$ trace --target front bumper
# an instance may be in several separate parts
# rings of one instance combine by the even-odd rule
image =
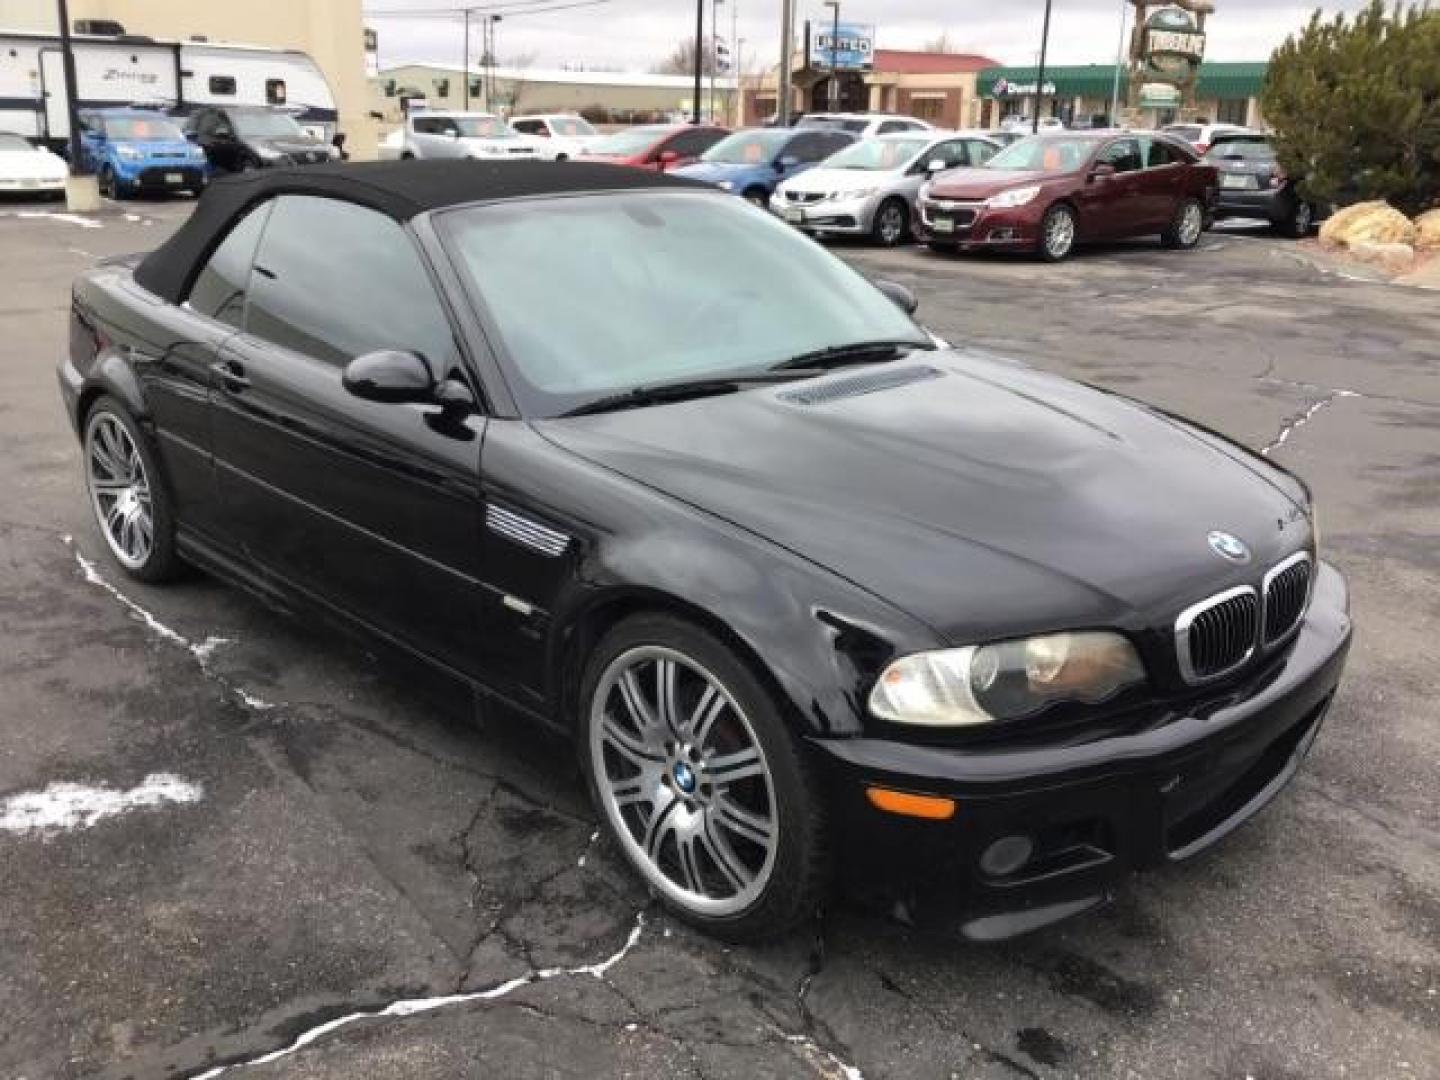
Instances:
[[[811,203],[792,203],[777,193],[770,200],[770,210],[783,220],[804,231],[829,234],[863,235],[869,233],[873,225],[874,216],[883,196],[875,195],[858,198],[834,198]]]
[[[1261,810],[1292,779],[1318,732],[1341,676],[1351,639],[1347,586],[1337,571],[1322,563],[1309,611],[1290,651],[1244,685],[1192,706],[1176,720],[1138,733],[1067,746],[966,750],[871,739],[816,739],[847,850],[872,852],[844,867],[854,881],[907,900],[916,916],[950,923],[959,912],[961,934],[980,941],[1013,937],[1096,907],[1110,898],[1117,884],[1131,871],[1190,858],[1223,838]],[[897,817],[872,808],[864,793],[872,785],[955,799],[956,816],[943,822]],[[1006,873],[981,868],[997,842],[1019,836],[1032,847],[1030,859]]]
[[[0,193],[7,194],[19,194],[63,192],[65,188],[65,178],[0,178]]]
[[[208,164],[193,161],[186,162],[129,164],[116,170],[116,179],[128,189],[146,192],[199,189],[205,185],[208,175]]]
[[[939,200],[919,201],[916,219],[916,234],[922,242],[938,245],[952,245],[961,251],[988,248],[1006,250],[1031,250],[1038,246],[1040,239],[1040,227],[1031,206],[998,209],[989,207],[982,202]]]

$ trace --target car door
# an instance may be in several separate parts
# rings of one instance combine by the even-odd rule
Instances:
[[[1186,193],[1186,176],[1187,160],[1162,137],[1142,137],[1140,141],[1146,168],[1141,172],[1142,194],[1150,226],[1156,230],[1165,229],[1175,218]]]
[[[922,185],[947,170],[972,165],[971,152],[966,139],[949,139],[934,145],[920,157],[907,173],[907,193],[913,201]]]
[[[1077,196],[1080,212],[1080,231],[1088,239],[1113,239],[1143,234],[1149,225],[1143,200],[1140,174],[1143,162],[1139,140],[1128,136],[1113,140],[1103,146],[1092,161],[1091,170]],[[1100,175],[1093,170],[1098,165],[1108,166],[1115,171],[1108,175]]]
[[[458,378],[474,389],[452,331],[450,318],[411,236],[395,221],[371,209],[321,196],[278,195],[253,262],[242,330],[227,342],[212,394],[217,487],[229,534],[264,577],[285,589],[297,589],[464,673],[476,672],[479,582],[479,457],[485,421],[477,412],[444,415],[436,405],[370,402],[350,394],[342,384],[342,371],[353,357],[382,349],[413,351],[423,357],[437,379]]]
[[[694,163],[699,160],[700,156],[724,136],[724,132],[711,128],[694,128],[680,131],[666,140],[654,149],[651,157],[660,169],[667,170]],[[668,152],[674,153],[674,159],[662,162],[661,157]]]

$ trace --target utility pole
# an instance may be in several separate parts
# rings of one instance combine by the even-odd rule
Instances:
[[[1046,0],[1037,78],[1035,113],[1033,120],[1032,133],[1039,133],[1040,115],[1044,100],[1044,83],[1048,48],[1048,39],[1051,17],[1052,0]]]
[[[57,0],[62,56],[64,90],[66,97],[70,175],[75,176],[85,175],[78,112],[78,92],[67,0]]]
[[[1117,48],[1116,61],[1109,118],[1109,126],[1113,128],[1119,126],[1118,119],[1121,73],[1125,52],[1125,35],[1127,20],[1127,11],[1130,0],[1120,0],[1120,33]]]
[[[704,0],[696,0],[696,26],[694,48],[693,95],[691,123],[696,125],[701,123],[702,74],[704,50],[703,38],[704,34]]]
[[[782,0],[781,54],[777,78],[776,118],[779,126],[786,127],[790,126],[791,111],[792,55],[793,46],[794,14],[793,0]]]
[[[488,18],[489,36],[487,69],[487,109],[492,112],[497,111],[494,105],[497,78],[495,73],[498,66],[498,23],[503,20],[501,15],[491,14]]]
[[[840,6],[839,0],[825,0],[825,6],[832,8],[832,29],[829,95],[829,109],[831,113],[838,112],[839,94],[838,60],[839,44],[839,28]]]
[[[715,123],[717,114],[716,105],[716,70],[718,66],[719,53],[718,22],[718,6],[726,0],[711,0],[710,74],[709,85],[709,98],[710,102],[709,113],[710,122]]]
[[[463,107],[467,112],[470,108],[470,24],[472,9],[467,7],[463,10],[464,31],[463,38],[464,42],[463,49],[464,56],[462,66],[463,94]]]

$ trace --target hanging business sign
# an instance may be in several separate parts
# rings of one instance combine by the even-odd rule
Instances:
[[[817,70],[830,70],[832,66],[838,71],[866,71],[874,69],[874,55],[875,26],[868,24],[840,22],[837,29],[833,22],[821,18],[812,21],[809,66]]]
[[[1178,108],[1181,102],[1181,93],[1178,87],[1165,83],[1146,83],[1141,86],[1139,103],[1142,108]]]

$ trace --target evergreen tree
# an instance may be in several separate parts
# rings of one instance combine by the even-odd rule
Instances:
[[[1340,205],[1382,197],[1412,215],[1440,199],[1440,13],[1425,4],[1387,11],[1383,0],[1374,0],[1349,21],[1341,14],[1327,21],[1317,9],[1304,31],[1288,39],[1273,55],[1261,100],[1262,111],[1275,130],[1281,164],[1293,174],[1304,177],[1303,187],[1312,200]]]

